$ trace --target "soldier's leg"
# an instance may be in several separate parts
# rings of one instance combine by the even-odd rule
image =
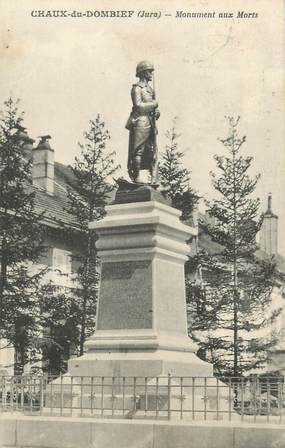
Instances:
[[[139,183],[143,183],[142,179],[140,177],[140,173],[141,169],[144,169],[142,165],[142,160],[144,152],[144,144],[142,144],[142,145],[138,147],[135,154],[133,163],[134,173],[134,182]]]
[[[133,163],[134,181],[135,182],[139,182],[139,175],[141,167],[141,157],[139,156],[135,156]]]
[[[153,182],[154,166],[154,149],[153,140],[151,136],[150,136],[147,141],[145,145],[145,148],[142,163],[142,169],[144,169],[148,170],[150,178],[151,183],[155,183]]]

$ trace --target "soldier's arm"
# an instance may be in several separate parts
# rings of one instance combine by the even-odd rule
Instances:
[[[140,113],[146,113],[151,112],[157,108],[158,104],[156,100],[154,100],[147,102],[143,102],[141,96],[141,87],[135,85],[132,89],[131,95],[133,104],[136,111]]]

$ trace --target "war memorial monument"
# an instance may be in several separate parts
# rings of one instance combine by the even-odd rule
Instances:
[[[194,377],[213,377],[213,369],[211,365],[199,359],[195,354],[196,346],[187,335],[187,323],[184,272],[184,265],[190,250],[189,242],[198,230],[180,222],[180,211],[171,207],[168,199],[160,191],[157,176],[157,128],[156,123],[160,115],[154,89],[150,84],[153,79],[154,67],[149,61],[142,61],[137,65],[136,75],[140,80],[130,89],[133,107],[126,125],[129,133],[128,171],[131,181],[119,179],[114,202],[106,208],[106,217],[98,222],[91,222],[90,226],[98,235],[97,248],[101,263],[101,278],[97,321],[95,334],[85,343],[85,355],[70,360],[68,371],[71,376],[83,376],[114,377],[116,384],[116,397],[119,402],[123,378],[141,377],[146,379],[149,397],[155,378],[170,378]],[[196,407],[202,398],[202,391],[196,395]],[[201,401],[201,408],[205,404]]]
[[[117,179],[118,186],[113,203],[106,208],[106,215],[103,220],[90,223],[90,228],[96,230],[98,254],[101,260],[101,277],[96,327],[95,333],[85,342],[85,355],[69,360],[68,373],[47,384],[44,392],[42,378],[37,379],[41,391],[40,410],[34,408],[31,400],[29,415],[13,414],[0,419],[0,448],[7,448],[208,448],[264,448],[284,446],[284,425],[265,425],[241,421],[233,402],[238,390],[214,377],[212,365],[202,361],[195,355],[196,347],[187,334],[187,325],[184,266],[190,251],[191,238],[197,234],[197,229],[184,224],[180,220],[181,212],[172,207],[160,188],[157,176],[157,124],[160,114],[153,86],[154,66],[146,60],[137,65],[136,74],[139,80],[131,89],[133,107],[126,125],[129,135],[128,172],[130,180]]]

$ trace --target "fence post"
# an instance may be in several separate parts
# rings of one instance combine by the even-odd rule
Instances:
[[[192,420],[196,419],[195,418],[195,377],[192,377]]]
[[[6,405],[6,394],[5,385],[6,379],[4,375],[2,378],[1,384],[2,388],[1,386],[2,391],[1,389],[2,397],[1,397],[2,399],[2,408],[5,409]]]
[[[168,410],[167,408],[168,414],[168,420],[172,419],[171,418],[171,375],[169,372],[168,377],[168,387],[167,385],[168,389],[167,388],[168,392]]]
[[[282,416],[283,400],[283,381],[284,381],[283,377],[279,377],[278,386],[278,396],[279,414],[279,421],[281,424],[282,420]]]
[[[159,408],[159,377],[156,377],[155,394],[156,399],[155,400],[155,418],[158,418]]]
[[[101,377],[101,417],[103,417],[104,413],[104,377],[105,376]]]
[[[134,415],[137,409],[137,403],[136,388],[136,377],[134,377],[133,386],[133,396],[134,398],[133,397],[134,404],[133,409]]]
[[[126,379],[124,375],[122,382],[123,380],[122,385],[122,414],[124,418],[125,412],[125,387]]]
[[[204,377],[204,420],[208,419],[207,418],[207,402],[208,398],[207,393],[207,377]]]
[[[10,412],[13,412],[14,410],[14,389],[15,377],[12,377],[10,383]]]
[[[145,416],[147,415],[148,407],[148,399],[147,384],[148,379],[149,378],[145,377]]]
[[[44,379],[41,375],[40,380],[40,413],[42,416],[44,404]]]
[[[182,421],[183,417],[183,377],[180,377],[180,418]]]

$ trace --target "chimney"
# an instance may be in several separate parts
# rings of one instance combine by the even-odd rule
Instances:
[[[32,159],[33,147],[34,139],[30,138],[27,132],[26,128],[20,125],[17,125],[17,136],[21,142],[23,153],[25,159]]]
[[[263,220],[260,232],[260,249],[264,251],[268,256],[276,255],[278,252],[278,216],[272,212],[272,195],[270,192],[268,195],[268,202],[267,209],[263,216]]]
[[[27,135],[26,141],[25,139],[22,149],[23,148],[24,157],[27,159],[32,159],[33,157],[33,144],[35,141],[35,140],[31,138]]]
[[[42,187],[48,194],[52,195],[54,192],[54,150],[50,147],[49,140],[52,136],[46,135],[40,137],[40,141],[37,147],[33,149],[33,184]]]

